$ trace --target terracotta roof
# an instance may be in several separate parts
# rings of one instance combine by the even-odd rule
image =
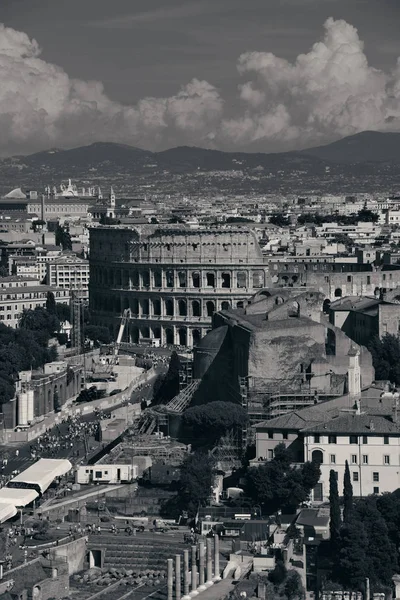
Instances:
[[[343,414],[326,422],[312,425],[303,429],[303,433],[324,433],[360,435],[367,435],[385,434],[383,435],[395,434],[400,435],[400,423],[394,423],[388,416],[365,414],[358,415],[353,413],[351,414]]]

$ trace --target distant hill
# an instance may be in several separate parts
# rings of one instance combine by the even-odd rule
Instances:
[[[400,133],[366,131],[361,133],[347,137],[327,145],[303,150],[302,154],[337,163],[390,162],[400,162]]]
[[[80,185],[101,185],[103,189],[113,184],[120,194],[183,194],[194,195],[222,193],[235,194],[289,194],[347,193],[382,191],[397,192],[400,180],[400,133],[364,132],[323,146],[285,153],[259,153],[227,152],[186,146],[173,148],[159,152],[153,152],[122,144],[103,142],[66,150],[52,149],[25,156],[16,156],[0,160],[0,194],[19,186],[25,189],[43,189],[45,185],[58,185],[70,177]]]

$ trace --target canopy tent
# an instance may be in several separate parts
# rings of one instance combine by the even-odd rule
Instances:
[[[50,485],[56,478],[64,475],[72,469],[72,465],[68,459],[40,459],[27,469],[12,479],[7,485],[8,488],[26,488],[35,489],[38,493],[42,494],[47,490]]]
[[[0,503],[4,503],[11,504],[15,507],[24,507],[30,504],[40,496],[35,490],[31,489],[21,489],[4,487],[0,489]]]
[[[0,501],[0,523],[3,523],[17,514],[17,508],[12,504],[7,503]]]

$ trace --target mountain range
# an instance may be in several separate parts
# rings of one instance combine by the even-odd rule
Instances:
[[[25,156],[16,156],[0,160],[0,192],[3,193],[14,187],[41,189],[46,185],[56,185],[70,177],[81,185],[114,185],[120,194],[181,194],[200,195],[220,193],[238,194],[263,193],[345,193],[361,191],[395,191],[400,175],[400,133],[363,132],[326,145],[299,151],[266,154],[260,153],[228,152],[192,147],[178,147],[159,152],[153,152],[121,144],[102,142],[67,150],[53,149]]]

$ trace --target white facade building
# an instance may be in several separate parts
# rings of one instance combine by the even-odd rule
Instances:
[[[138,475],[138,466],[130,464],[97,464],[93,466],[79,466],[76,472],[76,482],[80,484],[98,483],[115,484],[130,482],[137,479]]]
[[[67,255],[63,255],[51,262],[47,263],[47,271],[46,280],[48,285],[70,290],[79,294],[80,298],[88,299],[89,295],[88,289],[89,281],[89,261],[78,257],[72,253]]]

